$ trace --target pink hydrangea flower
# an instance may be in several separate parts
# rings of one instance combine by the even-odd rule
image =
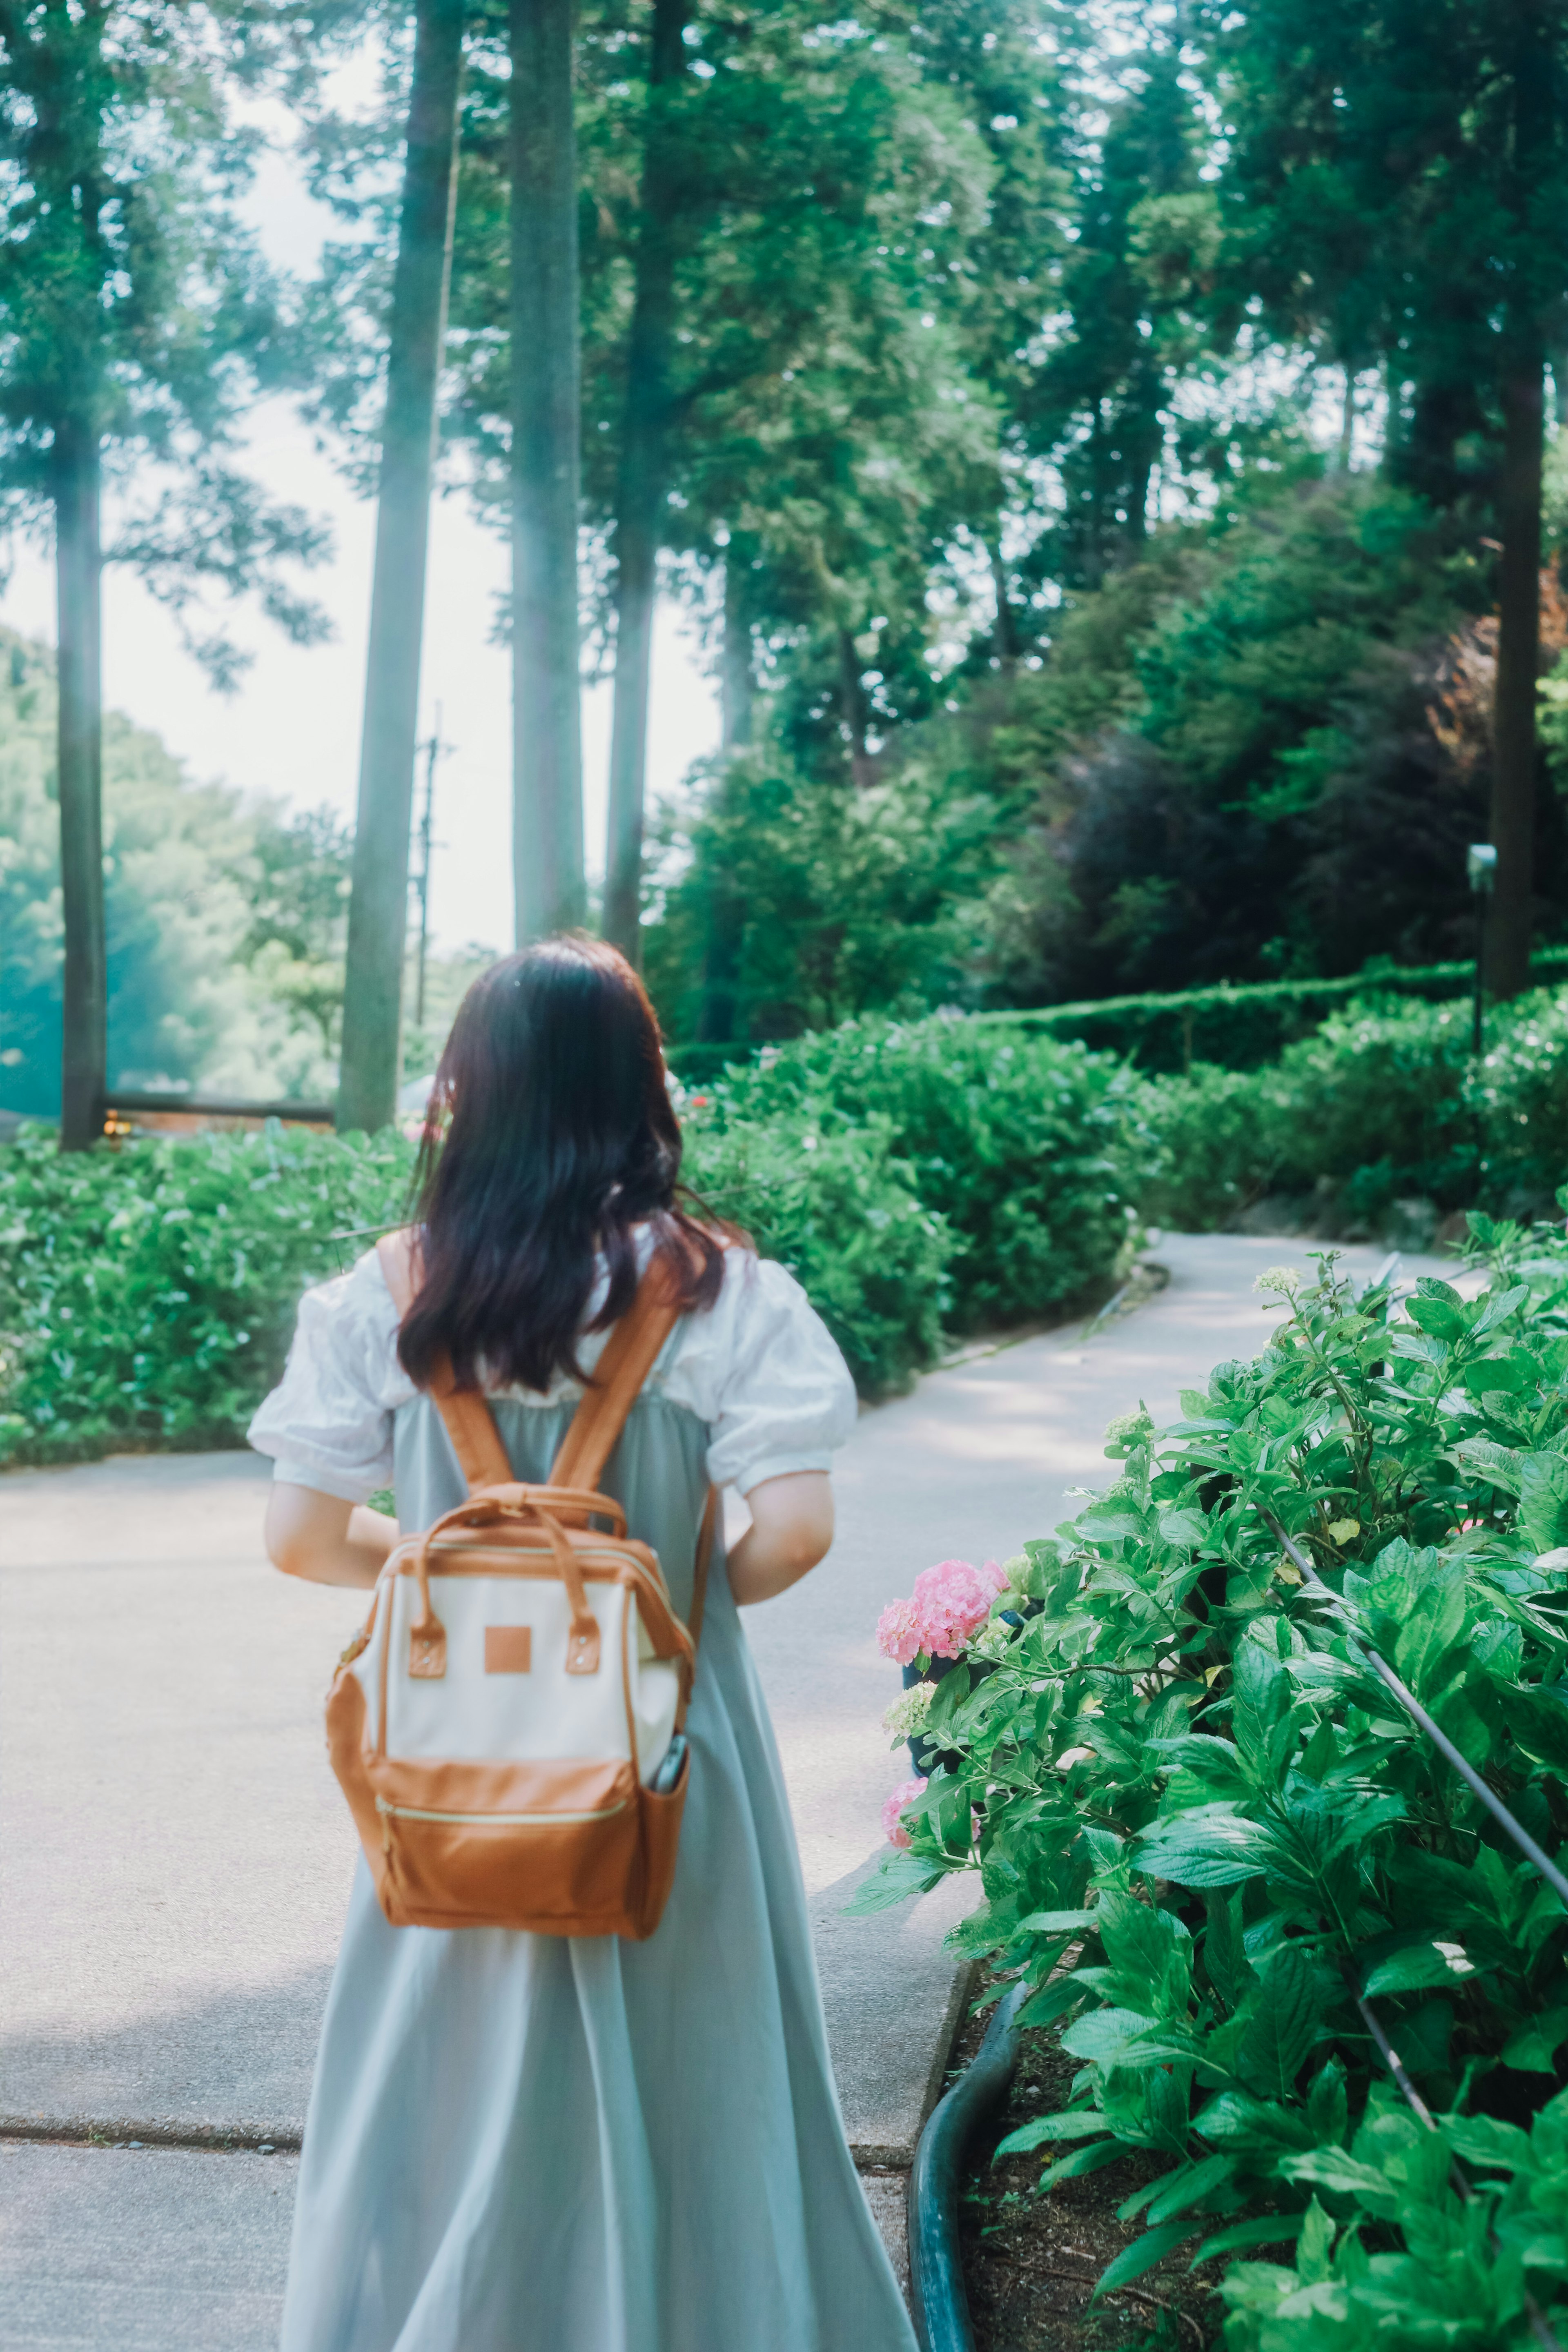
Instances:
[[[920,1645],[934,1656],[954,1657],[988,1616],[993,1600],[1005,1584],[1004,1573],[994,1561],[978,1570],[967,1561],[949,1559],[927,1570],[914,1581],[913,1605],[921,1637]]]
[[[912,1600],[899,1600],[889,1605],[880,1615],[877,1629],[878,1645],[883,1654],[900,1666],[910,1664],[924,1644],[920,1615]]]
[[[895,1847],[907,1848],[912,1843],[908,1831],[902,1826],[900,1816],[904,1808],[913,1802],[927,1788],[927,1779],[920,1776],[901,1783],[885,1801],[881,1814],[882,1828],[888,1842]]]

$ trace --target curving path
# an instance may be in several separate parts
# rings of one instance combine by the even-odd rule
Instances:
[[[298,2133],[355,1845],[322,1752],[319,1706],[333,1660],[363,1611],[361,1597],[290,1585],[266,1567],[258,1538],[266,1466],[234,1454],[133,1458],[0,1478],[0,1773],[5,1879],[0,1925],[0,2291],[5,2352],[264,2352],[274,2341]],[[898,1681],[872,1640],[879,1610],[940,1557],[1004,1558],[1076,1508],[1066,1489],[1104,1481],[1103,1426],[1142,1398],[1163,1417],[1214,1361],[1258,1348],[1268,1323],[1251,1284],[1263,1265],[1307,1259],[1306,1247],[1277,1239],[1169,1236],[1152,1254],[1171,1269],[1171,1286],[1136,1313],[1087,1339],[1076,1326],[978,1353],[925,1378],[910,1397],[864,1415],[839,1469],[840,1538],[822,1570],[748,1620],[790,1780],[847,2126],[896,2237],[898,2181],[940,2079],[964,1988],[942,1937],[971,1893],[967,1881],[866,1923],[842,1917],[847,1895],[876,1861],[881,1799],[908,1769],[878,1726]],[[1380,1252],[1345,1253],[1368,1273]]]

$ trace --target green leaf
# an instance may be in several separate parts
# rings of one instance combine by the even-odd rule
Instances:
[[[1448,1990],[1476,1973],[1475,1967],[1458,1943],[1440,1943],[1433,1940],[1409,1946],[1379,1961],[1369,1973],[1362,1989],[1365,1998],[1440,1988]]]
[[[1313,2196],[1300,2228],[1297,2254],[1297,2269],[1301,2277],[1310,2284],[1328,2279],[1331,2272],[1332,2244],[1336,2226]]]
[[[1124,1977],[1145,1984],[1150,1991],[1160,1992],[1174,1975],[1180,1978],[1184,1987],[1190,1942],[1184,1928],[1172,1915],[1127,1895],[1110,1894],[1101,1898],[1098,1922],[1101,1941],[1111,1966]]]
[[[1225,2092],[1210,2103],[1194,2120],[1194,2128],[1205,2139],[1247,2151],[1264,2152],[1272,2157],[1287,2151],[1302,2151],[1313,2146],[1316,2136],[1307,2119],[1296,2109],[1284,2107],[1244,2092]]]
[[[1091,2011],[1076,2020],[1060,2036],[1061,2047],[1073,2055],[1100,2065],[1114,2064],[1126,2045],[1141,2034],[1156,2031],[1158,2021],[1152,2016],[1116,2006]]]
[[[1521,1471],[1521,1502],[1520,1523],[1521,1531],[1538,1552],[1544,1552],[1568,1542],[1568,1458],[1555,1453],[1531,1453],[1524,1457]]]
[[[1016,1932],[1028,1932],[1048,1936],[1079,1932],[1098,1926],[1099,1915],[1095,1909],[1039,1911],[1029,1914],[1019,1921]]]
[[[1513,2172],[1529,2168],[1531,2160],[1531,2137],[1519,2126],[1489,2116],[1464,2117],[1444,2116],[1439,2120],[1447,2143],[1465,2160],[1486,2168]]]
[[[1069,1972],[1048,1982],[1029,1998],[1017,2013],[1016,2022],[1020,2029],[1041,2027],[1053,2022],[1084,1997],[1082,1989]]]
[[[1271,1857],[1270,1841],[1259,1825],[1236,1813],[1228,1805],[1197,1807],[1169,1822],[1157,1823],[1138,1840],[1135,1866],[1142,1873],[1198,1889],[1230,1885],[1264,1874]]]
[[[1510,2038],[1500,2053],[1504,2065],[1522,2071],[1538,2071],[1551,2075],[1556,2073],[1555,2053],[1568,2037],[1568,2008],[1556,2008],[1543,2012]]]
[[[1215,1889],[1205,1896],[1206,1927],[1204,1946],[1204,1962],[1211,1985],[1228,2009],[1234,2009],[1252,1975],[1244,1947],[1240,1893],[1226,1895]]]
[[[1396,2192],[1393,2183],[1379,2169],[1338,2148],[1321,2148],[1284,2157],[1279,2168],[1292,2180],[1312,2183],[1335,2192],[1356,2197],[1375,2211],[1380,2210]]]
[[[1418,1282],[1416,1295],[1405,1302],[1405,1312],[1424,1330],[1449,1342],[1463,1338],[1470,1327],[1470,1317],[1459,1294],[1449,1286],[1433,1277],[1424,1276]]]
[[[1219,2255],[1275,2243],[1285,2245],[1296,2241],[1304,2225],[1306,2215],[1270,2215],[1259,2220],[1237,2223],[1205,2240],[1190,2259],[1189,2271]]]
[[[1516,1496],[1521,1491],[1524,1456],[1522,1453],[1480,1438],[1468,1438],[1452,1448],[1450,1457],[1468,1472],[1478,1475]]]
[[[1162,2184],[1149,2207],[1147,2217],[1151,2226],[1165,2221],[1221,2189],[1235,2175],[1236,2158],[1221,2152],[1201,2158],[1181,2168],[1173,2178]]]
[[[1098,2109],[1064,2111],[1028,2121],[1001,2140],[996,2146],[995,2156],[1030,2152],[1041,2146],[1063,2141],[1103,2137],[1108,2129],[1106,2116]]]
[[[1238,2063],[1247,2078],[1270,2098],[1289,2099],[1292,2095],[1295,2078],[1313,2046],[1321,2014],[1317,1973],[1311,1960],[1299,1946],[1287,1943],[1268,1958],[1239,2047]]]
[[[1047,2168],[1037,2185],[1039,2193],[1045,2193],[1062,2180],[1081,2177],[1102,2168],[1124,2156],[1128,2151],[1122,2143],[1113,2137],[1081,2147]]]
[[[1093,2300],[1142,2276],[1179,2244],[1197,2234],[1198,2227],[1189,2220],[1174,2220],[1150,2230],[1121,2251],[1108,2266],[1097,2282]]]
[[[900,1849],[883,1858],[879,1871],[866,1880],[842,1909],[840,1916],[865,1917],[897,1906],[913,1894],[922,1893],[936,1885],[945,1873],[932,1866],[928,1859]]]

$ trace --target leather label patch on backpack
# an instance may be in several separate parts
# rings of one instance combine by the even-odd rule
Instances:
[[[486,1674],[528,1674],[531,1670],[531,1629],[525,1625],[494,1625],[484,1628],[484,1665]]]

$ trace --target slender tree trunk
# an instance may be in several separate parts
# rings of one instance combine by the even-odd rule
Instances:
[[[696,1025],[699,1042],[727,1045],[736,1036],[738,992],[745,925],[745,898],[726,852],[727,824],[708,857],[709,880],[702,955],[702,984]],[[749,570],[750,549],[743,541],[732,535],[726,553],[721,670],[721,740],[725,753],[743,752],[752,741],[755,685]],[[730,775],[721,775],[717,785],[718,810],[723,818],[733,788]]]
[[[1331,470],[1340,476],[1347,476],[1352,469],[1356,404],[1356,377],[1349,362],[1344,365],[1340,433]]]
[[[510,0],[510,334],[512,462],[514,883],[518,944],[582,923],[585,913],[580,728],[580,667],[577,544],[580,485],[580,390],[576,168],[573,101],[574,0]]]
[[[1500,999],[1514,996],[1529,986],[1533,887],[1533,843],[1536,794],[1536,710],[1539,660],[1539,582],[1542,545],[1542,484],[1543,445],[1543,365],[1538,351],[1531,364],[1511,370],[1504,385],[1505,440],[1499,515],[1501,541],[1499,646],[1494,704],[1491,838],[1498,851],[1485,952],[1489,992]]]
[[[1000,520],[998,517],[996,529],[986,541],[986,553],[993,583],[996,612],[995,636],[998,661],[1004,675],[1009,675],[1016,669],[1019,648],[1016,619],[1009,595],[1007,577],[1001,549]]]
[[[727,550],[724,572],[723,630],[721,671],[721,737],[724,751],[748,748],[752,739],[755,684],[754,657],[747,552],[733,535]]]
[[[1550,62],[1543,41],[1542,0],[1515,0],[1510,208],[1517,244],[1504,327],[1501,392],[1505,436],[1498,502],[1499,536],[1501,541],[1499,641],[1494,707],[1491,835],[1498,856],[1485,940],[1486,982],[1493,997],[1509,999],[1528,988],[1533,908],[1533,856],[1537,786],[1537,725],[1544,408],[1544,353],[1539,293],[1531,270],[1531,214],[1542,159],[1552,135]]]
[[[397,256],[394,277],[366,682],[348,933],[338,1127],[374,1131],[394,1121],[398,1084],[412,814],[431,486],[453,236],[464,0],[418,0]]]
[[[837,632],[841,716],[847,746],[851,778],[856,787],[864,787],[872,780],[873,767],[867,748],[867,717],[860,661],[851,630],[841,626]]]
[[[100,443],[96,430],[78,419],[56,427],[52,483],[57,546],[58,679],[58,779],[64,940],[61,1150],[84,1150],[101,1134],[107,1078],[107,996],[101,812],[101,635]]]
[[[669,362],[675,321],[674,231],[679,198],[672,127],[668,119],[668,97],[684,74],[684,31],[691,13],[691,0],[654,0],[648,98],[616,530],[616,634],[609,783],[608,845],[605,933],[634,963],[640,962],[640,906],[647,720],[658,547],[666,492]]]

